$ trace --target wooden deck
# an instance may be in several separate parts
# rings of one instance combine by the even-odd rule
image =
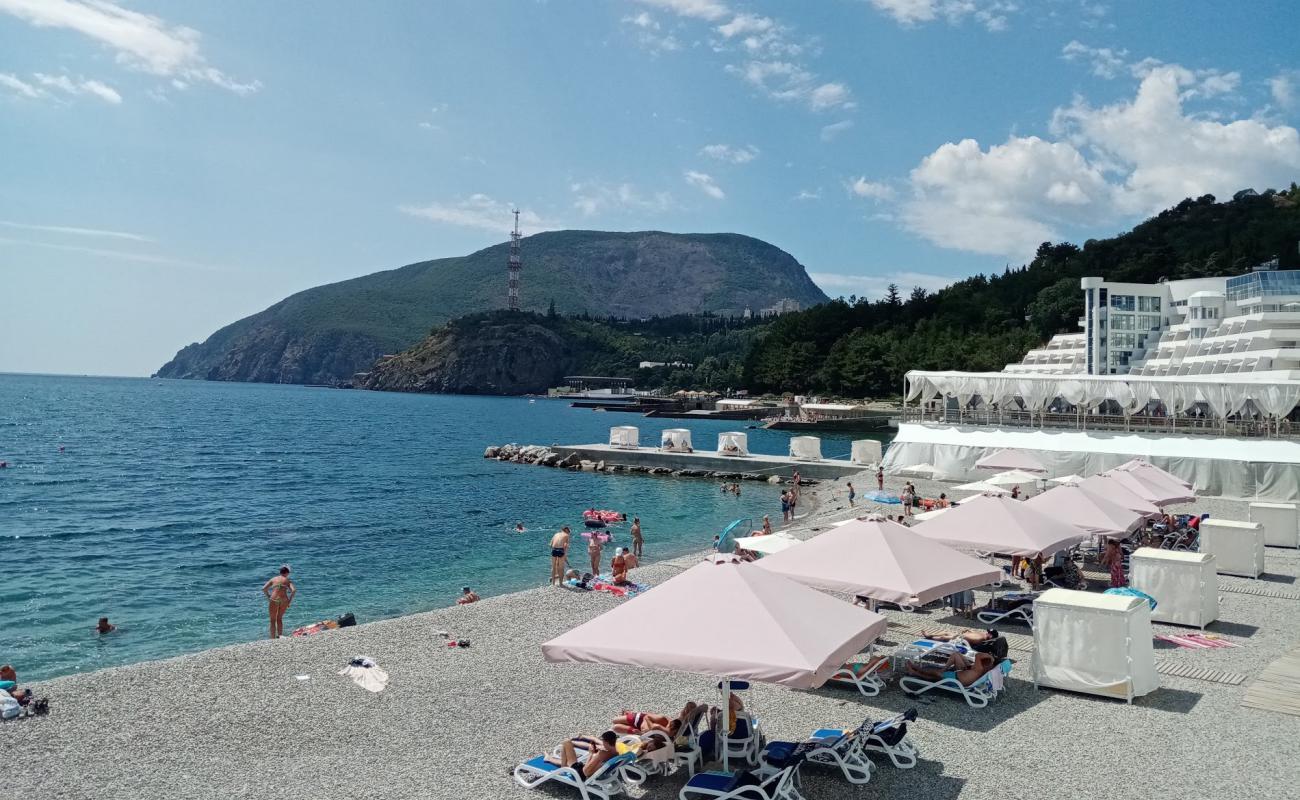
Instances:
[[[1297,647],[1265,668],[1259,676],[1247,689],[1242,705],[1248,707],[1278,712],[1300,717],[1300,647]]]

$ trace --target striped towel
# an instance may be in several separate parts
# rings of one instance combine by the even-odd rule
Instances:
[[[1220,638],[1210,638],[1203,634],[1194,634],[1180,635],[1157,635],[1155,639],[1172,643],[1182,648],[1195,649],[1235,648],[1242,646]]]

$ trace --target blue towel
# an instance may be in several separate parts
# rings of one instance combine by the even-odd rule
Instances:
[[[686,787],[708,789],[723,795],[728,792],[737,784],[737,776],[730,773],[716,772],[701,772],[693,776],[686,785]]]

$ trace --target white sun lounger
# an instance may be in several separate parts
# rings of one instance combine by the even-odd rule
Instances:
[[[955,678],[943,678],[934,682],[920,676],[909,674],[899,678],[899,686],[907,694],[917,696],[933,690],[943,690],[961,695],[968,705],[974,708],[984,708],[1003,690],[1003,681],[1010,672],[1012,665],[1010,659],[1004,659],[969,686],[964,686]]]
[[[864,696],[877,696],[885,687],[885,677],[891,669],[890,660],[886,658],[879,658],[876,663],[864,670],[854,670],[860,664],[846,664],[828,678],[827,682],[856,688]]]
[[[545,756],[538,756],[520,764],[515,769],[513,775],[515,782],[524,788],[533,789],[552,781],[578,789],[583,800],[606,800],[623,792],[629,776],[624,772],[636,758],[635,754],[625,753],[610,759],[592,776],[584,779],[576,767],[563,767],[547,761]],[[634,776],[631,782],[638,782]],[[580,760],[577,767],[582,766]]]
[[[862,749],[863,737],[872,724],[868,720],[855,730],[845,731],[841,729],[819,729],[803,742],[773,741],[768,743],[761,754],[758,774],[762,777],[767,777],[783,770],[796,752],[802,749],[805,759],[811,763],[837,767],[849,783],[861,785],[869,782],[874,765]]]
[[[908,722],[915,721],[917,715],[915,708],[889,719],[875,723],[862,738],[862,749],[868,753],[875,752],[883,754],[898,768],[905,769],[915,767],[919,756],[919,750],[906,736],[905,729],[902,737],[898,738],[890,733],[900,728]]]
[[[797,775],[802,758],[796,755],[789,765],[761,781],[758,785],[742,782],[742,773],[712,772],[701,772],[692,777],[679,793],[679,800],[692,800],[697,797],[713,800],[804,800],[797,787]]]
[[[988,609],[981,609],[976,616],[981,623],[988,625],[993,625],[1004,621],[1021,622],[1032,629],[1033,625],[1033,602],[1028,602],[1004,612]]]

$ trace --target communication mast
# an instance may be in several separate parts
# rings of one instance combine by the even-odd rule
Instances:
[[[519,297],[520,274],[522,267],[519,242],[521,238],[521,233],[519,227],[519,218],[520,210],[513,210],[514,218],[514,228],[511,234],[508,262],[508,291],[507,306],[509,310],[516,311],[520,310]]]

